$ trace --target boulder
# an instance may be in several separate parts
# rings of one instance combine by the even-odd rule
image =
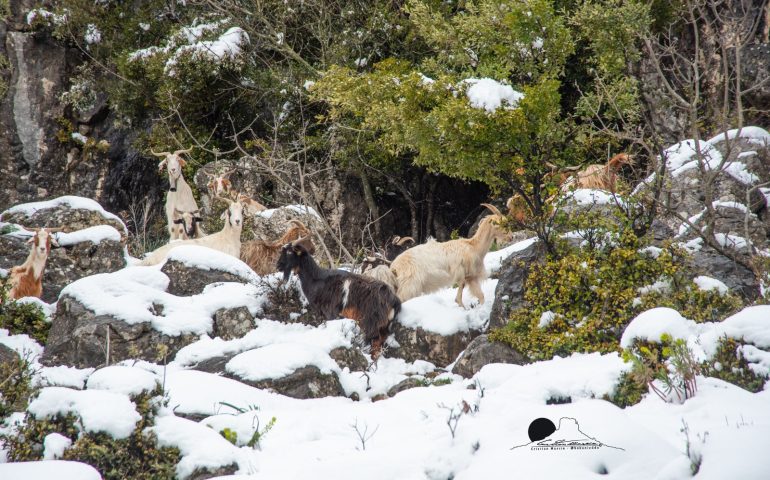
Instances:
[[[687,261],[693,276],[704,275],[719,279],[733,291],[749,301],[757,299],[760,295],[760,285],[753,272],[709,247],[704,247],[691,253]]]
[[[100,225],[108,225],[114,228],[123,236],[127,235],[127,228],[121,219],[115,215],[106,211],[95,201],[88,198],[73,196],[63,196],[52,200],[22,204],[11,208],[0,214],[0,218],[3,222],[12,223],[34,228],[45,227],[60,227],[69,232],[80,230]]]
[[[308,365],[297,369],[290,374],[280,378],[257,381],[251,381],[235,376],[233,378],[249,385],[262,389],[268,389],[287,396],[300,399],[319,398],[331,396],[345,396],[344,389],[335,373],[324,374],[317,366]]]
[[[179,296],[189,296],[201,294],[208,285],[219,282],[232,282],[247,283],[256,281],[256,275],[244,263],[241,271],[208,266],[196,265],[173,257],[181,247],[171,251],[168,259],[161,269],[169,278],[168,293]],[[215,255],[229,262],[233,262],[238,260],[219,252],[215,252],[208,249],[206,255]],[[199,250],[205,247],[191,247]],[[186,246],[185,250],[191,248]]]
[[[485,334],[477,337],[471,342],[455,363],[452,372],[467,378],[473,377],[483,366],[493,363],[502,363],[522,365],[529,362],[524,356],[509,346],[502,343],[489,341],[488,336]]]
[[[502,266],[498,273],[498,282],[495,292],[494,300],[489,320],[488,329],[498,328],[506,325],[512,311],[524,304],[525,283],[532,264],[544,262],[546,253],[545,249],[541,242],[536,242],[520,251],[515,252],[503,262]]]
[[[274,241],[282,237],[288,228],[289,220],[297,220],[301,222],[312,231],[323,233],[325,231],[321,221],[315,211],[311,208],[298,205],[289,205],[289,206],[263,211],[253,217],[253,238]],[[325,239],[328,245],[335,245],[329,239]]]
[[[254,318],[247,307],[243,306],[230,309],[221,309],[214,313],[214,336],[222,338],[224,340],[230,340],[242,337],[251,331],[254,327]]]
[[[64,293],[59,300],[41,362],[46,365],[67,365],[82,368],[103,366],[127,359],[141,359],[154,362],[163,362],[165,358],[171,359],[181,348],[197,340],[198,335],[186,334],[175,336],[165,335],[155,329],[147,322],[130,324],[115,316],[97,314],[90,310],[78,300]]]
[[[444,335],[426,330],[420,327],[410,328],[403,325],[398,321],[391,323],[391,338],[399,345],[395,347],[389,346],[385,352],[385,356],[400,358],[412,363],[417,360],[424,360],[441,367],[446,366],[453,362],[474,338],[483,332],[476,330],[462,331],[449,335]]]
[[[426,381],[421,378],[412,376],[405,379],[400,382],[389,389],[387,393],[388,397],[392,397],[403,391],[414,388],[422,387],[426,386]]]
[[[363,371],[367,370],[369,363],[365,355],[356,347],[338,347],[329,352],[329,356],[338,364],[341,369],[346,367],[351,371]]]
[[[208,182],[214,177],[229,171],[234,171],[228,177],[235,191],[249,196],[260,202],[260,195],[263,191],[261,176],[255,173],[248,163],[231,160],[218,160],[208,163],[196,171],[193,182],[201,194],[201,200],[203,208],[210,209],[212,200],[207,187]]]

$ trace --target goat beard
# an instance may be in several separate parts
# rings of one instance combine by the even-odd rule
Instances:
[[[171,178],[169,178],[169,191],[174,192],[178,191],[177,190],[178,177],[176,180],[174,180],[173,182]]]

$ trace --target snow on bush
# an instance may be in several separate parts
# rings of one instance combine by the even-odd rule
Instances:
[[[38,419],[44,419],[53,417],[57,415],[75,414],[81,419],[84,430],[93,433],[104,432],[116,439],[122,439],[128,437],[132,432],[136,424],[141,418],[134,405],[126,395],[103,391],[93,390],[80,391],[62,387],[48,387],[41,390],[39,396],[29,404],[28,412]]]
[[[516,108],[520,100],[524,98],[524,94],[515,90],[509,85],[504,84],[490,78],[470,78],[462,81],[469,86],[466,91],[466,95],[472,107],[485,110],[490,113],[501,107],[508,109]]]
[[[230,443],[218,433],[210,428],[190,420],[169,415],[158,417],[155,424],[151,429],[157,436],[159,447],[176,447],[181,451],[182,459],[176,469],[177,478],[182,479],[188,478],[197,470],[205,469],[215,471],[220,468],[236,464],[242,473],[248,473],[255,469],[256,465],[253,450],[249,448],[239,449]]]
[[[310,215],[320,219],[321,218],[317,211],[311,207],[302,205],[287,205],[282,207],[271,209],[267,209],[256,213],[255,216],[266,218],[270,218],[277,212],[281,210],[286,209],[304,215]]]
[[[88,368],[80,369],[75,367],[71,367],[63,365],[46,367],[41,367],[35,379],[37,386],[54,386],[67,387],[77,389],[83,389],[88,378],[94,371],[94,368]]]
[[[58,433],[51,433],[46,436],[43,443],[44,451],[43,456],[43,460],[54,460],[59,458],[63,455],[64,451],[72,445],[72,440],[65,436]]]
[[[700,290],[707,291],[716,290],[723,295],[728,293],[729,289],[726,284],[715,278],[707,276],[696,276],[693,280]]]
[[[95,371],[88,379],[86,385],[89,390],[104,390],[131,396],[138,395],[145,391],[150,392],[154,390],[159,383],[159,379],[153,374],[143,369],[126,366],[108,366]]]

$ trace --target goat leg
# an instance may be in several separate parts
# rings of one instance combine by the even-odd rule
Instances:
[[[463,292],[465,286],[465,282],[461,281],[458,287],[457,294],[455,301],[458,305],[464,309],[465,309],[465,307],[462,300]]]

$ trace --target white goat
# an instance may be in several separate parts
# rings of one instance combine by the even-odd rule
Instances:
[[[474,296],[478,298],[480,304],[484,304],[484,297],[480,283],[488,276],[483,261],[493,241],[504,241],[510,239],[510,234],[499,225],[505,216],[495,207],[488,204],[482,204],[494,213],[482,219],[474,236],[470,238],[462,238],[441,243],[431,239],[426,243],[409,249],[394,259],[389,269],[393,276],[389,283],[395,282],[397,286],[396,291],[402,302],[455,284],[459,285],[455,302],[463,308],[462,294],[466,284]],[[386,272],[379,271],[377,277]],[[382,270],[381,266],[374,270]]]
[[[166,167],[169,178],[169,190],[167,194],[165,205],[165,211],[167,219],[167,226],[170,236],[170,240],[180,239],[179,230],[174,228],[174,210],[192,212],[198,210],[198,206],[194,199],[192,191],[190,187],[186,182],[182,173],[182,169],[186,163],[181,154],[189,153],[192,149],[185,150],[178,150],[172,153],[168,152],[161,152],[157,153],[152,151],[153,155],[164,158],[159,164],[159,171]]]
[[[200,238],[206,235],[206,233],[200,225],[203,221],[200,210],[190,212],[186,211],[181,211],[175,208],[173,215],[173,221],[176,238],[184,240],[194,238]]]
[[[35,297],[40,297],[42,294],[42,277],[51,248],[60,246],[52,234],[52,232],[60,229],[51,229],[42,228],[38,229],[32,229],[35,235],[26,243],[33,244],[26,261],[22,265],[13,267],[10,271],[10,284],[11,288],[9,294],[9,299],[16,299],[28,296]]]
[[[223,212],[221,218],[225,220],[223,228],[218,232],[196,239],[181,240],[173,241],[157,249],[145,257],[139,265],[154,265],[162,262],[171,250],[179,246],[186,245],[195,245],[208,247],[230,255],[239,258],[241,247],[241,235],[243,224],[243,206],[238,202],[233,202],[228,199],[222,199],[229,203],[228,209]]]

